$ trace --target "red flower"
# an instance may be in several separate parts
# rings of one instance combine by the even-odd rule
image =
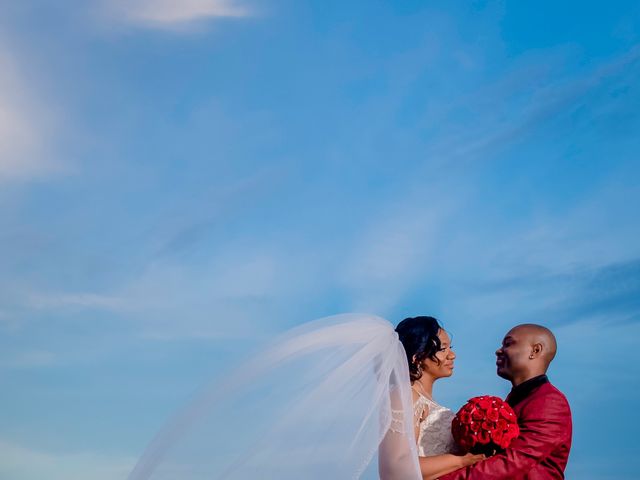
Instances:
[[[507,448],[513,439],[519,435],[519,429],[516,416],[510,406],[497,397],[487,396],[471,398],[458,412],[452,422],[452,434],[457,443],[464,449],[479,452],[489,452],[499,449]]]
[[[469,411],[465,410],[464,410],[460,412],[459,417],[460,422],[464,424],[467,424],[471,422],[471,415]]]
[[[484,445],[488,444],[491,440],[491,438],[490,433],[486,430],[480,429],[477,433],[478,443],[480,443]]]
[[[491,432],[491,441],[497,445],[501,445],[503,438],[503,431],[498,429],[496,429]]]
[[[495,425],[493,422],[486,420],[482,422],[481,427],[482,429],[487,431],[491,431],[495,429]]]
[[[514,438],[510,438],[506,435],[504,435],[501,441],[498,445],[500,446],[500,448],[504,449],[508,447],[513,439]]]
[[[499,412],[497,409],[493,408],[492,408],[488,410],[486,415],[487,419],[488,419],[495,422],[496,421],[499,419]]]
[[[512,408],[504,408],[504,406],[500,408],[499,412],[504,419],[509,420],[514,419],[515,415],[511,409]]]
[[[481,420],[485,418],[486,414],[486,412],[485,411],[480,409],[481,408],[478,408],[474,410],[472,414],[472,418],[475,420]]]

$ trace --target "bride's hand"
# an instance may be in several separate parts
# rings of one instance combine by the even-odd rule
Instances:
[[[462,465],[464,467],[469,466],[486,459],[486,456],[483,454],[476,454],[468,453],[462,456],[461,455]]]

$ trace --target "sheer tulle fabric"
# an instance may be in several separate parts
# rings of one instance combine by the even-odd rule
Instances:
[[[405,353],[391,324],[385,320],[371,315],[348,314],[317,320],[291,331],[224,380],[213,385],[194,400],[154,440],[129,476],[129,480],[276,479],[280,480],[377,478],[399,480],[421,480],[412,423],[413,418],[409,377]]]

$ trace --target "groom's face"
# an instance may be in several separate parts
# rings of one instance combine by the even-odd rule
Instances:
[[[504,338],[501,345],[496,352],[496,358],[497,374],[504,379],[511,381],[516,376],[524,371],[527,367],[527,361],[530,354],[530,342],[528,342],[528,337],[525,332],[518,328],[514,328],[507,333]]]

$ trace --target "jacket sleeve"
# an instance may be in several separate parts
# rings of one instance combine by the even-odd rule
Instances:
[[[506,450],[472,466],[441,476],[438,480],[511,480],[520,477],[528,472],[547,457],[559,445],[566,441],[570,431],[569,423],[570,413],[568,403],[562,394],[553,392],[547,395],[539,396],[525,400],[529,403],[522,410],[519,418],[520,434]]]

